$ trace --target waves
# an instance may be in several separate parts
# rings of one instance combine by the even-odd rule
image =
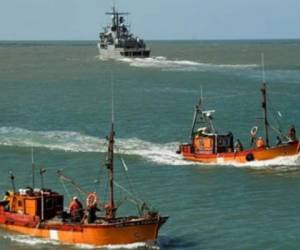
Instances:
[[[107,144],[106,140],[77,132],[69,131],[33,131],[20,128],[10,127],[0,127],[0,146],[23,147],[30,147],[43,148],[51,150],[57,150],[71,152],[99,152],[103,153],[107,151]],[[133,155],[138,156],[148,161],[159,164],[178,166],[187,165],[199,165],[211,167],[216,166],[186,161],[179,155],[175,153],[180,142],[155,143],[139,139],[140,138],[117,138],[116,143],[116,153],[126,155]],[[272,168],[282,170],[287,168],[292,169],[298,168],[300,164],[299,156],[290,156],[288,157],[280,157],[272,160],[256,162],[250,162],[245,165],[238,164],[231,162],[218,164],[218,166],[227,166],[244,167],[256,169],[265,169]]]

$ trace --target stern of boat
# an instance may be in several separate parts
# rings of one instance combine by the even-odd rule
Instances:
[[[182,154],[184,156],[187,154],[191,154],[193,150],[192,149],[192,145],[187,143],[185,144],[181,144],[176,152],[178,154]]]

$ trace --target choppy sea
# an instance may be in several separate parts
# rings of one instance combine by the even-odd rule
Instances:
[[[249,144],[250,129],[255,125],[260,126],[259,133],[263,132],[261,121],[262,115],[260,89],[262,80],[261,53],[265,55],[265,74],[268,85],[269,115],[273,125],[287,131],[289,125],[294,124],[300,133],[300,40],[273,40],[253,41],[154,41],[149,43],[153,53],[149,59],[138,59],[105,60],[98,55],[95,41],[87,42],[8,42],[0,42],[0,193],[11,188],[9,170],[15,174],[17,187],[31,184],[31,151],[33,147],[36,168],[46,168],[45,182],[48,187],[64,193],[66,205],[73,194],[79,195],[72,186],[62,184],[56,174],[56,170],[62,170],[86,190],[96,190],[103,202],[107,195],[107,182],[104,164],[107,144],[105,138],[109,131],[111,116],[112,84],[114,88],[115,123],[116,135],[116,181],[127,188],[141,199],[147,201],[162,213],[171,217],[159,233],[158,249],[298,249],[300,245],[300,159],[296,157],[282,158],[266,162],[249,164],[245,168],[238,165],[206,165],[187,162],[175,153],[179,144],[189,140],[193,110],[202,89],[205,108],[216,110],[214,121],[219,132],[231,132],[242,141],[245,147]],[[0,249],[10,250],[23,249],[84,249],[90,246],[69,246],[10,233],[1,230],[0,235]],[[134,206],[125,204],[119,211],[120,216],[137,213]],[[131,248],[140,250],[143,246],[135,245],[119,246],[115,249]],[[121,199],[125,192],[117,188],[117,199]],[[127,173],[119,160],[124,159],[128,168]]]

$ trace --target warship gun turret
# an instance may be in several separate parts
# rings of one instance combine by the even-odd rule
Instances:
[[[129,27],[130,26],[126,25],[124,16],[130,15],[126,12],[118,12],[114,6],[111,12],[107,12],[106,15],[111,15],[112,19],[112,23],[106,26],[103,31],[99,34],[98,49],[101,56],[110,58],[127,57],[140,57],[142,58],[150,56],[150,49],[146,45],[143,39],[137,37],[130,33]]]

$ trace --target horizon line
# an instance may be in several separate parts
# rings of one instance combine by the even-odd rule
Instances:
[[[279,41],[292,40],[300,40],[300,36],[299,38],[229,38],[203,39],[143,39],[147,41],[145,42],[168,41],[266,41],[275,40]],[[47,39],[13,39],[15,40],[9,39],[0,39],[0,42],[66,42],[72,41],[75,42],[96,42],[99,40],[97,39]]]

